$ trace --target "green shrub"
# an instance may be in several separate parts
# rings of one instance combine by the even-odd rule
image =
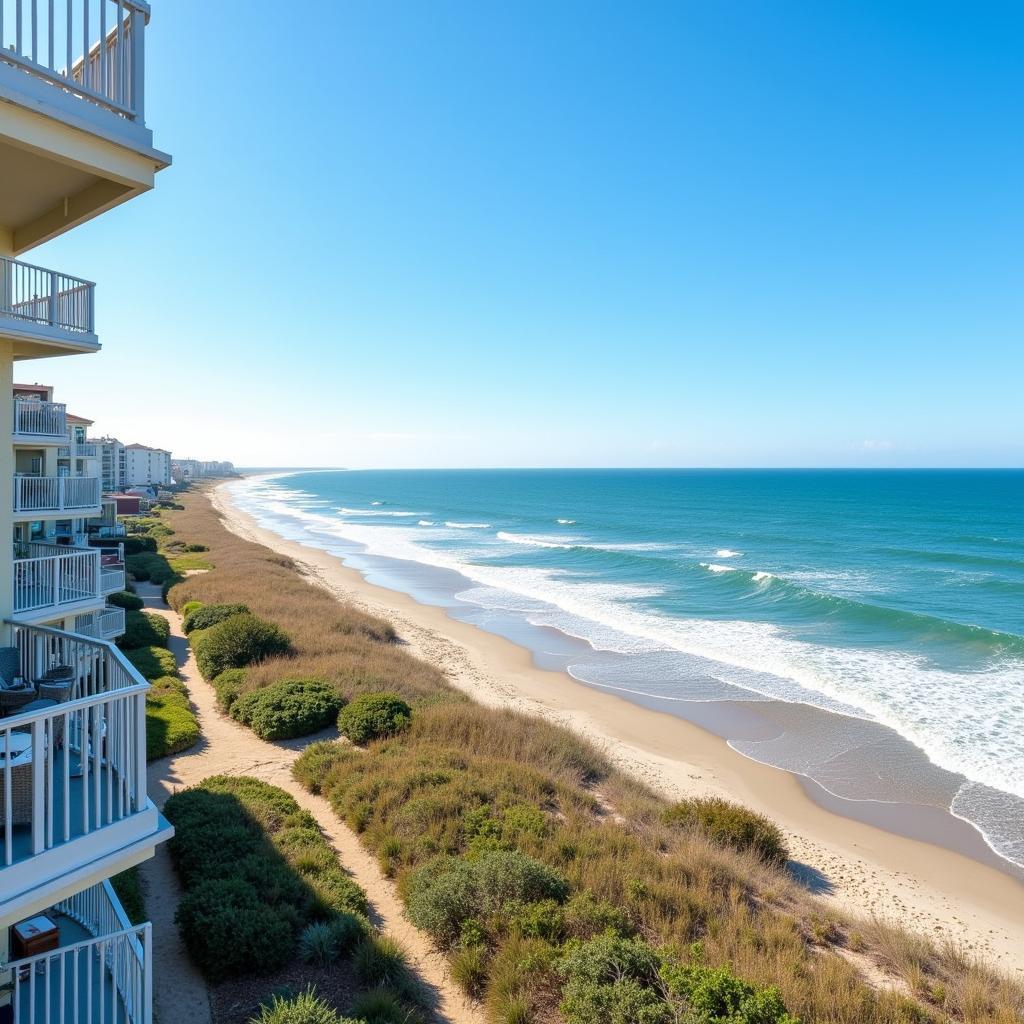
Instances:
[[[318,796],[321,791],[320,785],[329,770],[340,762],[353,755],[352,748],[335,741],[319,741],[308,746],[294,763],[292,770],[293,777],[305,788]]]
[[[316,680],[284,680],[240,697],[230,705],[231,716],[241,723],[248,726],[261,738],[271,740],[291,738],[308,735],[324,728],[335,720],[343,701],[329,684]]]
[[[647,943],[639,939],[625,939],[612,936],[600,936],[585,942],[574,940],[568,944],[557,969],[565,981],[562,1001],[559,1008],[568,1024],[591,1024],[595,1021],[606,1021],[610,1024],[670,1024],[669,1006],[654,986],[658,984],[661,958]]]
[[[201,601],[195,600],[185,602],[178,610],[179,614],[184,618],[190,614],[203,606]]]
[[[412,711],[409,705],[396,694],[383,692],[360,694],[344,707],[338,717],[338,730],[355,744],[364,744],[372,740],[392,735],[408,727],[411,721]]]
[[[224,670],[213,679],[211,684],[215,690],[217,706],[224,712],[228,712],[239,696],[246,677],[246,670],[238,668]]]
[[[382,988],[358,996],[349,1009],[351,1015],[366,1024],[419,1024],[423,1019],[421,1015],[412,1010],[394,993],[386,989]]]
[[[299,937],[299,955],[304,962],[322,967],[326,967],[332,964],[338,959],[339,953],[335,939],[329,924],[325,922],[315,922],[306,926]]]
[[[164,647],[151,646],[126,650],[124,655],[148,681],[167,676],[177,676],[177,665],[173,654]]]
[[[146,720],[147,760],[152,760],[188,749],[197,742],[200,736],[199,724],[190,704],[187,689],[179,679],[173,676],[163,676],[152,680],[152,686],[146,697]]]
[[[115,593],[107,596],[107,602],[111,605],[123,608],[129,611],[140,611],[144,606],[144,601],[136,595],[126,591]]]
[[[192,641],[199,669],[206,679],[212,679],[226,669],[243,667],[271,656],[285,654],[289,649],[289,638],[280,628],[251,614],[236,614],[203,631],[198,639]]]
[[[216,878],[202,881],[185,892],[179,903],[175,919],[192,959],[209,980],[216,981],[229,977],[253,973],[268,973],[282,966],[291,959],[294,947],[290,924],[272,906],[262,901],[256,889],[241,879]]]
[[[110,878],[110,882],[116,893],[129,920],[133,924],[140,924],[146,921],[147,917],[138,869],[137,867],[132,867]]]
[[[509,909],[546,900],[561,904],[568,895],[568,884],[548,866],[517,851],[491,849],[473,860],[443,855],[428,862],[409,876],[406,886],[408,916],[413,922],[427,931],[442,945],[451,946],[461,937],[465,922],[507,913]]]
[[[135,535],[133,536],[127,536],[122,540],[125,557],[142,553],[152,553],[157,551],[157,541],[155,537],[143,535]]]
[[[250,1024],[367,1024],[366,1021],[342,1017],[324,1000],[316,995],[315,989],[311,986],[298,995],[288,997],[275,994],[270,1003],[262,1006],[259,1016],[250,1019]]]
[[[182,628],[187,635],[194,630],[207,629],[225,620],[233,615],[249,613],[250,609],[245,604],[237,603],[204,605],[197,601],[187,603],[180,611],[183,617]]]
[[[124,634],[116,642],[123,649],[130,649],[154,646],[162,647],[167,645],[170,634],[170,627],[167,620],[156,614],[137,611],[126,611],[126,628]]]
[[[721,798],[691,798],[675,804],[664,813],[663,819],[667,824],[678,825],[702,832],[715,842],[742,851],[748,850],[769,863],[783,864],[789,857],[782,833],[774,823],[767,818],[742,806]]]
[[[366,936],[355,949],[353,960],[356,976],[365,987],[390,987],[404,994],[411,989],[411,980],[404,950],[395,940],[388,937],[370,934]]]
[[[454,953],[450,964],[451,974],[456,983],[468,994],[474,997],[480,997],[486,984],[489,959],[487,948],[481,943],[472,943],[462,947]]]
[[[164,580],[161,587],[161,597],[164,603],[170,606],[169,594],[173,587],[182,582],[183,578],[175,571],[173,575]]]
[[[731,1024],[799,1024],[798,1020],[787,1012],[778,990],[773,987],[760,989],[741,981],[724,968],[712,968],[697,964],[685,965],[669,962],[662,966],[660,975],[671,997],[682,1002],[695,1021],[724,1022]]]
[[[175,576],[174,570],[162,554],[151,552],[142,552],[126,556],[126,567],[128,571],[137,581],[150,581],[156,584],[162,584]]]

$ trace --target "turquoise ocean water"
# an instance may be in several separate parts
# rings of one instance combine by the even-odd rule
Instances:
[[[1024,866],[1024,472],[1012,471],[321,471],[258,475],[230,485],[235,503],[280,535],[334,552],[371,577],[531,647],[540,663],[565,668],[581,681],[686,717],[719,732],[741,753],[795,771],[835,798],[948,812],[972,824],[1003,859]]]

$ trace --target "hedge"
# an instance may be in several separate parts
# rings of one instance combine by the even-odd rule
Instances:
[[[177,677],[177,665],[173,654],[165,648],[154,646],[148,646],[124,651],[125,656],[147,680],[153,680],[165,676]]]
[[[150,581],[156,584],[162,584],[176,575],[175,571],[164,555],[157,553],[143,552],[126,556],[126,570],[138,581]]]
[[[211,684],[215,690],[217,706],[224,712],[229,712],[232,706],[239,696],[246,677],[246,670],[241,668],[234,668],[223,671],[212,680]]]
[[[190,637],[200,671],[207,680],[213,679],[226,669],[243,667],[271,656],[285,654],[289,649],[289,638],[279,627],[252,614],[244,613],[234,615],[206,630],[194,630]]]
[[[114,606],[123,608],[129,611],[140,611],[144,606],[144,601],[135,594],[125,591],[108,595],[107,602]]]
[[[321,730],[334,722],[344,702],[331,685],[319,680],[284,680],[240,697],[230,705],[230,715],[241,723],[250,727],[259,737],[269,740],[285,739],[308,735]]]
[[[249,973],[267,973],[289,961],[295,954],[299,935],[308,924],[318,920],[331,921],[342,913],[365,915],[368,908],[365,894],[345,873],[312,815],[305,811],[284,790],[259,780],[242,776],[216,776],[169,797],[163,811],[176,830],[168,848],[185,891],[176,917],[185,944],[197,965],[211,981]]]
[[[189,701],[188,692],[183,683],[175,676],[166,675],[152,680],[151,688],[146,697],[146,716],[147,760],[152,760],[185,750],[193,746],[200,739],[200,728]]]
[[[408,727],[412,717],[412,708],[395,693],[378,692],[360,694],[342,709],[338,717],[338,730],[355,744],[364,744],[375,739],[393,735]]]
[[[182,627],[184,632],[188,634],[195,630],[207,629],[234,615],[250,613],[250,609],[244,604],[239,603],[227,604],[212,604],[204,605],[198,602],[189,602],[181,611],[183,618]],[[195,604],[197,607],[186,610],[187,606]]]
[[[117,640],[117,645],[123,649],[129,649],[154,646],[166,646],[170,635],[170,626],[166,619],[158,615],[129,609],[126,613],[126,630]]]

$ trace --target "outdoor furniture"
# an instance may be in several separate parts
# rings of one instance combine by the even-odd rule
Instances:
[[[40,915],[14,925],[11,930],[11,944],[15,959],[23,959],[56,949],[59,945],[59,928],[48,916]]]
[[[6,795],[3,783],[4,775],[8,770],[6,761],[8,742],[10,746],[11,762],[9,770],[11,783],[11,802],[12,810],[11,821],[13,825],[30,824],[32,817],[32,767],[31,738],[28,734],[15,732],[0,744],[0,827],[7,819]]]
[[[0,647],[0,715],[10,715],[38,697],[33,686],[20,680],[20,651],[15,647]]]
[[[61,703],[70,699],[72,690],[76,681],[74,667],[65,665],[61,665],[50,669],[39,678],[35,680],[39,697]]]

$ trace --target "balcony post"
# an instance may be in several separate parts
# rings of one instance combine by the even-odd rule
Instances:
[[[135,811],[141,811],[145,808],[147,801],[146,728],[145,701],[145,694],[138,694],[133,698],[135,719],[135,770],[134,791],[132,796]]]
[[[153,973],[152,966],[152,925],[149,921],[143,925],[143,987],[141,1011],[141,1024],[152,1024]]]
[[[50,272],[49,316],[48,317],[50,325],[56,327],[58,323],[58,307],[59,297],[58,276],[55,272]]]
[[[132,10],[130,26],[131,46],[131,106],[135,121],[140,124],[145,124],[144,111],[144,87],[145,81],[144,62],[145,14],[139,10]]]
[[[45,835],[46,831],[44,818],[45,808],[45,792],[44,788],[46,772],[44,760],[47,756],[43,734],[44,722],[36,720],[31,724],[32,763],[32,821],[31,825],[33,854],[38,855],[45,850]]]

